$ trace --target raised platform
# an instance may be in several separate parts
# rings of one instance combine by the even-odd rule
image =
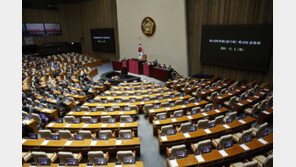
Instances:
[[[122,75],[121,73],[113,71],[109,72],[107,72],[101,75],[101,79],[105,81],[109,81],[112,85],[117,85],[121,82],[125,82],[123,81],[129,82],[133,82],[135,79],[138,83],[139,81],[140,83],[141,79],[142,78],[130,75]],[[118,79],[112,79],[112,77],[118,77]]]

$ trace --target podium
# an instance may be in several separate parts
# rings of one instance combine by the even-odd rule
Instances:
[[[129,71],[130,73],[139,74],[143,74],[143,63],[147,61],[146,60],[130,59],[128,62]]]

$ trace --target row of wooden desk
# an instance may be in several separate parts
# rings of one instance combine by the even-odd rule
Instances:
[[[237,96],[237,95],[242,93],[243,92],[247,89],[247,85],[243,85],[241,86],[236,89],[231,91],[232,92],[224,93],[224,94],[220,96],[216,96],[213,101],[215,107],[218,104],[220,104],[229,99],[233,96]]]
[[[118,117],[124,115],[129,115],[133,117],[135,117],[137,115],[137,111],[136,110],[132,110],[130,111],[117,111],[109,112],[105,111],[89,112],[83,111],[79,112],[71,111],[66,114],[69,116],[81,117],[86,116],[96,117],[107,116],[116,116]]]
[[[119,165],[115,163],[109,163],[105,166],[99,166],[102,167],[143,167],[144,165],[143,166],[143,161],[136,161],[136,163],[131,165],[122,165],[124,164]],[[88,164],[84,163],[79,163],[79,166],[77,167],[99,167],[94,165],[89,166]],[[32,167],[30,163],[25,163],[21,166],[24,167]],[[58,164],[54,163],[56,164],[52,164],[48,167],[59,167],[59,164]]]
[[[139,91],[140,90],[125,90],[123,91],[119,90],[115,90],[117,91],[107,91],[104,93],[135,93],[139,92]],[[164,91],[168,89],[169,88],[163,87],[162,88],[158,88],[150,89],[151,88],[142,90],[141,89],[140,92],[159,91],[163,90]]]
[[[252,124],[257,120],[251,116],[247,116],[246,118],[239,120],[233,120],[233,122],[226,124],[222,125],[220,124],[215,126],[215,127],[207,129],[198,129],[198,130],[194,132],[190,132],[184,135],[184,133],[180,132],[176,133],[175,135],[167,136],[162,136],[158,133],[159,143],[159,149],[160,151],[167,147],[180,144],[187,144],[193,142],[197,142],[206,139],[217,137],[230,132],[232,133],[240,131],[244,129],[250,128]]]
[[[116,154],[117,151],[124,150],[130,150],[135,151],[139,156],[140,152],[140,139],[139,137],[135,137],[132,139],[121,139],[119,140],[115,138],[110,138],[107,140],[102,140],[84,139],[83,141],[73,140],[64,139],[56,140],[48,140],[44,138],[34,139],[22,139],[22,143],[23,151],[44,151],[53,152],[64,151],[79,152],[86,153],[90,151],[107,151],[111,154]]]
[[[233,109],[238,112],[243,110],[251,105],[256,103],[266,97],[266,94],[271,90],[269,89],[265,88],[255,95],[247,99],[240,101],[242,102],[234,103],[234,107]]]
[[[90,124],[82,122],[78,124],[68,123],[67,122],[61,123],[56,123],[52,122],[46,125],[45,128],[54,130],[67,129],[71,131],[85,130],[89,130],[93,132],[97,132],[101,130],[107,130],[118,131],[124,129],[129,129],[135,132],[136,137],[137,135],[137,131],[138,125],[136,121],[132,123],[125,123],[117,122],[112,124],[110,123],[105,123],[99,122],[95,124]]]
[[[251,142],[246,143],[243,145],[238,144],[234,144],[233,147],[222,150],[213,149],[212,152],[205,154],[199,155],[189,154],[188,157],[181,159],[174,159],[170,160],[169,158],[167,159],[168,165],[169,167],[180,166],[221,166],[226,163],[233,162],[234,162],[241,157],[244,159],[246,157],[253,156],[255,153],[260,152],[271,149],[273,145],[273,135],[271,132],[268,136],[258,139],[254,138]]]
[[[226,81],[222,84],[219,86],[217,86],[213,88],[208,89],[204,91],[198,92],[198,97],[205,99],[206,97],[211,95],[212,92],[213,94],[213,92],[222,90],[222,89],[227,87],[231,85],[230,84],[234,83],[233,82],[233,80],[228,80]]]
[[[169,107],[156,109],[151,109],[147,110],[149,111],[148,117],[149,115],[149,120],[151,123],[153,119],[156,114],[161,113],[166,113],[171,114],[175,111],[178,110],[182,110],[187,111],[195,107],[200,107],[204,106],[209,103],[208,102],[204,100],[201,100],[203,101],[192,103],[180,105],[177,105],[173,107]],[[169,98],[168,101],[170,101]],[[189,96],[188,94],[187,96]]]
[[[224,107],[223,108],[212,110],[208,112],[204,113],[200,113],[200,112],[195,115],[188,115],[184,114],[182,117],[178,118],[169,118],[169,117],[165,120],[157,120],[156,122],[154,118],[153,123],[153,132],[155,135],[158,129],[161,129],[162,126],[171,124],[173,125],[182,123],[190,121],[190,122],[195,123],[202,119],[206,118],[211,119],[219,115],[225,114],[230,110]]]

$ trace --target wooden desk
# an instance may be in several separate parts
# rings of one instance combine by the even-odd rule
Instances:
[[[38,130],[36,122],[34,119],[30,119],[32,120],[22,120],[22,124],[28,125],[28,127],[32,129],[34,133],[38,133]]]
[[[244,86],[241,86],[238,88],[228,93],[224,93],[224,94],[220,96],[216,96],[214,99],[213,104],[214,102],[214,106],[216,106],[221,103],[222,103],[227,100],[231,98],[233,96],[235,96],[242,93],[243,92],[247,89],[247,85],[242,85]]]
[[[46,115],[49,119],[50,120],[54,120],[58,118],[59,118],[58,115],[57,110],[56,109],[52,109],[42,108],[41,107],[40,112]]]
[[[117,111],[109,112],[105,111],[89,112],[83,111],[79,112],[71,111],[66,114],[66,115],[78,117],[87,116],[93,117],[110,116],[114,117],[115,116],[120,117],[118,116],[125,115],[129,115],[133,117],[135,117],[137,115],[137,111],[136,110],[132,110],[130,111]]]
[[[68,124],[67,122],[61,123],[56,123],[52,122],[46,125],[45,128],[50,129],[56,130],[63,129],[67,129],[74,132],[80,130],[89,130],[93,132],[99,132],[97,131],[109,129],[115,132],[118,132],[119,130],[126,129],[130,129],[135,132],[136,137],[137,135],[137,128],[138,126],[136,121],[132,123],[125,123],[121,124],[120,122],[117,122],[113,124],[107,124],[100,122],[99,122],[96,124],[87,124],[82,122],[78,124],[72,124],[74,123]]]
[[[234,103],[234,111],[241,111],[248,107],[249,106],[256,103],[264,98],[269,91],[269,89],[264,89],[260,91],[260,92],[253,96],[247,99],[240,101],[242,102]]]
[[[186,77],[183,77],[178,79],[165,82],[166,87],[173,88],[170,86],[174,83],[182,80],[182,81],[186,79]]]
[[[136,164],[132,165],[121,165],[121,167],[144,167],[143,162],[144,161],[136,161]],[[107,163],[107,166],[92,166],[95,167],[116,167],[116,164],[114,163]],[[79,167],[88,167],[86,163],[79,163]],[[21,166],[24,167],[31,167],[31,164],[29,163],[25,163]],[[59,167],[59,164],[57,163],[53,163],[55,164],[51,164],[50,167]]]
[[[153,134],[157,134],[157,130],[160,129],[161,129],[162,126],[170,124],[176,125],[174,124],[179,124],[181,123],[190,121],[190,122],[194,123],[198,122],[198,120],[206,118],[211,119],[219,115],[220,115],[224,114],[230,110],[224,107],[223,108],[212,110],[208,112],[207,111],[205,116],[205,113],[198,113],[195,115],[186,115],[186,113],[182,116],[184,117],[176,118],[175,117],[176,121],[175,122],[170,118],[169,117],[165,120],[156,120],[158,121],[153,120]]]
[[[194,79],[192,79],[188,81],[183,80],[185,81],[181,83],[174,86],[174,90],[175,89],[179,91],[183,91],[181,90],[188,82],[190,84],[200,79],[196,78]]]
[[[271,107],[266,110],[260,111],[259,116],[257,120],[257,125],[260,125],[264,123],[265,122],[270,122],[268,123],[272,122],[273,116],[273,107]]]
[[[82,104],[85,106],[92,107],[100,106],[109,107],[116,106],[123,107],[131,105],[144,106],[146,104],[156,104],[164,102],[171,102],[182,99],[188,99],[192,96],[189,95],[188,95],[181,97],[177,97],[170,99],[156,100],[144,101],[132,103],[131,102],[117,103],[86,103]]]
[[[116,143],[117,139],[113,138],[111,138],[107,140],[99,140],[98,139],[96,143],[91,144],[92,140],[93,139],[85,139],[82,141],[77,141],[73,140],[69,145],[66,145],[67,139],[55,140],[51,140],[46,144],[42,144],[45,140],[44,138],[40,138],[36,140],[32,139],[23,139],[22,148],[23,146],[23,151],[56,151],[54,152],[62,151],[66,151],[79,152],[86,153],[89,151],[93,151],[97,150],[104,151],[108,151],[113,154],[121,150],[129,150],[136,151],[138,155],[140,152],[140,139],[139,137],[135,137],[132,139],[122,139],[120,144]]]
[[[156,96],[171,95],[179,92],[177,91],[171,91],[173,92],[169,92],[159,93],[147,95],[148,94],[144,95],[140,95],[126,96],[98,96],[95,98],[104,99],[112,98],[116,100],[116,99],[129,98],[143,97],[143,98],[147,97]]]
[[[159,86],[159,84],[155,84],[151,85],[152,84],[148,84],[144,85],[140,85],[128,86],[112,86],[111,89],[113,88],[114,89],[129,89],[134,88],[136,89],[139,88],[137,89],[142,88],[147,88],[155,86]]]
[[[234,80],[230,80],[230,79],[228,80],[224,83],[219,86],[217,86],[213,88],[208,89],[204,91],[198,92],[198,97],[205,99],[207,96],[211,95],[211,93],[215,92],[213,91],[218,91],[222,90],[222,89],[227,87],[231,84],[232,84]]]
[[[176,159],[178,165],[181,166],[218,166],[227,165],[225,164],[237,160],[235,159],[243,155],[250,156],[250,155],[255,156],[253,155],[263,150],[268,150],[272,148],[273,142],[273,135],[271,132],[269,135],[263,138],[261,138],[267,142],[266,144],[262,144],[259,140],[255,138],[250,142],[244,144],[249,148],[248,150],[244,150],[239,144],[234,144],[232,148],[224,149],[224,150],[228,155],[224,157],[220,154],[219,150],[215,149],[213,149],[211,153],[209,153],[201,155],[201,157],[205,160],[201,162],[197,160],[194,154],[189,154],[187,158],[181,159]],[[168,165],[170,167],[171,167],[171,164],[169,159],[167,159]]]
[[[151,109],[147,110],[149,111],[148,115],[149,117],[149,121],[152,122],[154,116],[156,116],[156,114],[161,113],[167,112],[165,113],[170,114],[177,110],[182,110],[187,111],[194,107],[201,107],[207,104],[208,104],[208,102],[204,100],[201,100],[203,101],[192,103],[191,103],[184,105],[177,105],[173,107],[169,107],[156,109]],[[187,96],[189,96],[188,94]]]
[[[240,122],[240,120],[234,120],[233,122],[226,124],[230,127],[228,129],[222,125],[221,124],[217,125],[214,127],[208,129],[212,132],[211,133],[207,133],[204,129],[198,129],[197,131],[188,133],[191,137],[186,138],[182,132],[177,132],[176,135],[168,136],[166,136],[167,140],[163,140],[160,135],[161,134],[158,134],[159,142],[159,150],[162,151],[165,147],[169,147],[175,145],[182,144],[186,144],[203,140],[211,138],[214,138],[230,132],[232,133],[241,131],[242,129],[246,129],[251,127],[252,123],[253,123],[257,120],[256,119],[250,116],[245,117],[247,118],[242,119],[245,123]]]

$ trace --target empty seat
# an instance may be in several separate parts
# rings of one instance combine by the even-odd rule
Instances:
[[[105,109],[105,107],[103,106],[96,106],[98,112],[99,111],[104,111]]]
[[[204,109],[201,109],[201,112],[208,112],[213,109],[213,104],[211,103],[209,104],[207,104]]]
[[[179,105],[183,104],[183,100],[176,100],[175,103],[175,105]]]
[[[232,141],[232,134],[228,134],[228,135],[221,136],[221,137],[217,139],[213,139],[212,142],[214,146],[218,149],[224,149],[224,143],[228,141]]]
[[[82,106],[80,107],[81,111],[85,111],[89,112],[90,110],[91,109],[87,106]]]
[[[65,121],[65,122],[69,122],[72,123],[75,118],[74,116],[66,116],[64,117]]]
[[[109,98],[108,100],[107,98],[107,103],[115,103],[115,100],[113,98]]]
[[[236,98],[234,95],[233,97],[231,97],[229,101],[225,101],[223,104],[230,108],[232,108]]]
[[[135,157],[134,153],[132,151],[128,150],[129,151],[118,151],[116,155],[116,159],[120,162],[122,162],[124,157],[129,156]]]
[[[42,120],[38,114],[32,113],[31,112],[31,116],[36,122],[37,126],[40,126],[42,122]]]
[[[24,162],[24,163],[28,161],[28,159],[29,161],[32,156],[32,154],[29,150],[29,152],[22,152],[22,162]]]
[[[187,123],[182,123],[179,130],[181,132],[187,132],[189,127],[193,125],[192,124],[191,122],[185,122]]]
[[[191,144],[191,148],[194,153],[201,154],[201,149],[205,147],[213,145],[211,144],[211,140],[209,139],[207,140],[201,141],[197,143],[193,143]]]
[[[165,113],[158,113],[157,115],[156,113],[156,118],[159,119],[159,117],[164,116],[166,117],[168,115]]]
[[[212,101],[213,101],[213,100],[218,94],[218,92],[213,92],[211,95],[206,97],[207,100]]]
[[[250,162],[244,162],[246,163],[242,162],[239,162],[231,164],[230,167],[258,167],[258,161],[254,160]]]
[[[201,92],[202,88],[198,87],[200,88],[197,88],[195,92],[192,93],[193,96],[198,96],[198,93]]]
[[[208,120],[208,119],[201,119],[203,120],[199,120],[197,123],[197,128],[200,129],[204,129],[208,128],[209,121]]]
[[[103,135],[103,134],[108,136],[108,138],[113,138],[114,137],[112,131],[110,130],[100,130],[99,133],[99,135]]]
[[[168,130],[174,129],[173,126],[174,125],[164,125],[166,126],[162,126],[160,132],[161,135],[166,135]]]
[[[169,107],[169,102],[164,102],[160,104],[161,109],[162,108],[165,107]]]
[[[172,146],[172,147],[167,149],[168,156],[171,158],[172,158],[176,157],[176,153],[180,151],[186,151],[186,146],[187,145],[184,144],[180,145]]]
[[[118,136],[122,138],[124,134],[132,134],[132,132],[129,128],[129,130],[119,130],[118,134],[120,135]]]
[[[101,116],[101,122],[105,123],[109,121],[107,120],[113,118],[110,116]]]
[[[215,117],[214,121],[212,121],[216,124],[215,125],[223,124],[224,116],[222,115]]]
[[[81,153],[77,153],[67,152],[60,151],[59,153],[58,151],[58,156],[60,160],[60,164],[64,164],[66,163],[66,159],[70,158],[73,159],[78,159],[78,163],[82,158],[82,154]]]
[[[72,135],[70,131],[68,130],[59,130],[58,132],[60,136],[61,139],[67,139],[72,138]]]
[[[257,103],[251,108],[246,108],[244,111],[245,113],[250,115],[254,116],[256,112],[257,114],[258,111],[259,103]]]
[[[57,158],[57,154],[54,152],[55,153],[51,153],[41,152],[34,151],[31,153],[33,160],[34,163],[38,163],[38,159],[41,158],[48,158],[52,161],[50,162],[54,162]]]
[[[143,101],[143,97],[137,97],[134,99],[138,102],[139,102]]]
[[[257,161],[260,167],[272,167],[273,165],[273,155],[270,155],[266,157],[262,155],[260,155],[255,157],[254,156],[253,160]]]
[[[223,123],[229,123],[236,119],[237,115],[237,114],[236,110],[235,112],[231,112],[228,116],[225,116],[223,121],[225,122]],[[230,120],[230,122],[226,122],[229,120]]]
[[[83,136],[84,139],[92,139],[92,135],[90,131],[88,130],[80,130],[79,129],[78,134]]]
[[[87,153],[88,157],[88,163],[89,163],[93,164],[94,162],[94,158],[106,158],[108,162],[108,160],[109,156],[108,158],[107,153],[105,154],[104,155],[103,151],[90,151]]]
[[[118,106],[112,106],[113,110],[116,111],[120,111],[120,107]]]
[[[236,133],[233,135],[233,139],[240,144],[244,143],[244,141],[245,137],[250,136],[252,136],[253,129],[248,129],[250,130],[243,131],[243,133]]]
[[[42,129],[44,130],[39,130],[38,133],[39,134],[41,138],[51,138],[52,132],[51,131],[47,129]]]
[[[82,122],[86,123],[90,123],[90,120],[93,119],[89,116],[82,116]]]
[[[29,115],[27,112],[23,111],[22,112],[22,117],[26,116],[30,116]]]
[[[130,115],[123,115],[121,116],[120,117],[120,122],[126,122],[127,117],[128,118],[132,118],[131,117]]]
[[[144,106],[144,110],[145,114],[148,114],[149,113],[149,109],[152,109],[153,108],[153,104],[145,104]]]
[[[266,130],[268,123],[267,122],[261,125],[257,128],[252,128],[253,132],[254,133],[252,133],[254,137],[259,138],[261,138],[262,134],[262,132]]]

